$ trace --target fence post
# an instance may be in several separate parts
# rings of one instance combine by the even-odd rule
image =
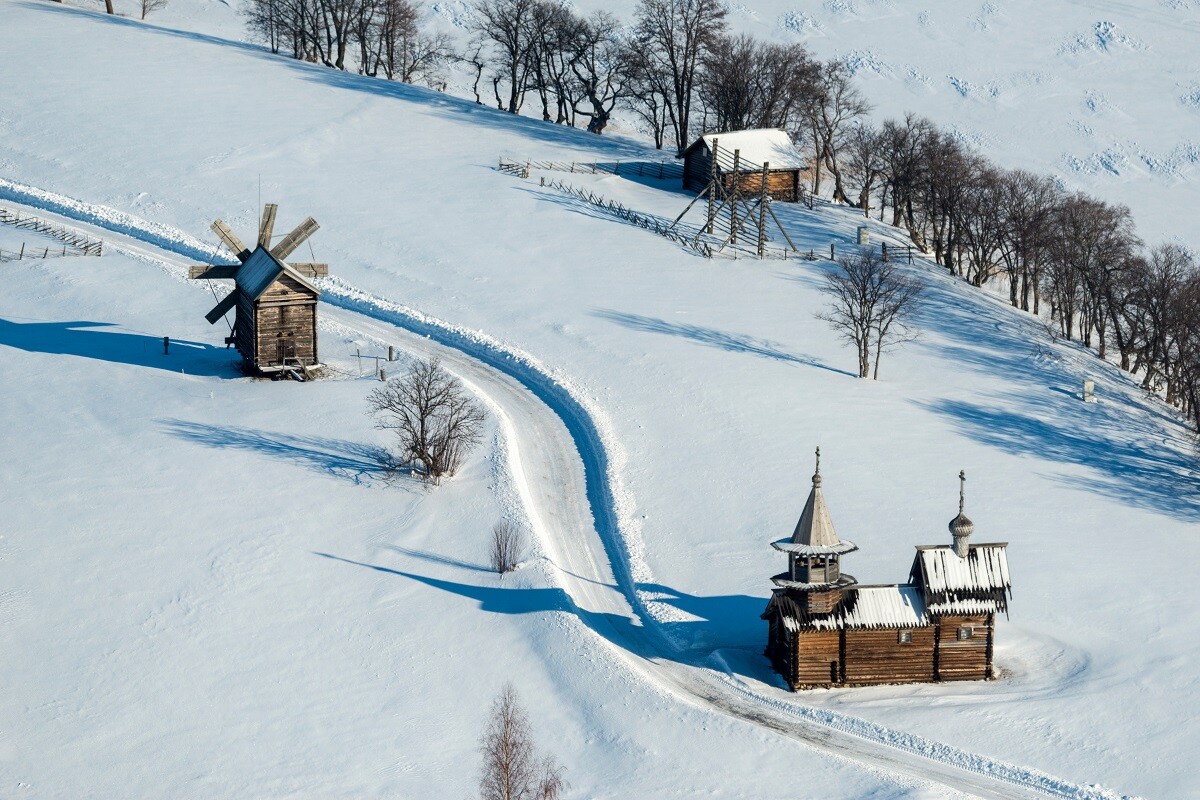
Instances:
[[[170,341],[169,336],[164,336],[163,341],[164,355],[169,355],[169,347]]]
[[[764,162],[762,171],[760,193],[759,217],[758,222],[758,235],[757,254],[761,260],[765,255],[766,236],[765,231],[765,222],[768,198],[768,186],[769,162]]]
[[[618,160],[617,159],[614,170],[614,174],[619,176],[620,174],[619,170],[620,168],[620,161]]]
[[[389,345],[388,352],[388,361],[391,362],[395,360],[394,346]]]
[[[25,247],[25,246],[24,242],[22,242],[19,255],[18,260],[23,260],[23,255]]]
[[[738,204],[740,201],[740,149],[735,149],[734,153],[733,172],[733,184],[732,197],[730,203],[731,214],[730,219],[731,228],[730,239],[731,244],[737,244],[738,216]]]
[[[830,260],[836,260],[835,243],[831,242],[830,247]]]
[[[710,170],[710,184],[708,190],[708,200],[706,232],[711,235],[714,231],[717,186],[718,176],[717,158],[718,154],[718,139],[714,137],[711,155]]]
[[[881,242],[882,256],[882,261],[886,264],[889,260],[889,256],[887,244],[886,242]]]

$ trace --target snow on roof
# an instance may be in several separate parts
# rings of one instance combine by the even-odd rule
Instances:
[[[824,555],[842,555],[857,550],[858,546],[852,542],[843,540],[834,545],[822,546],[815,546],[797,543],[790,539],[783,539],[772,543],[772,547],[777,550],[811,556]]]
[[[838,610],[826,616],[812,616],[805,614],[795,602],[783,595],[776,595],[776,602],[783,624],[790,630],[795,631],[804,627],[828,630],[844,628],[909,628],[926,626],[930,624],[923,597],[917,587],[910,585],[885,585],[881,586],[862,586],[846,592],[845,600]]]
[[[765,161],[771,169],[802,169],[807,167],[807,162],[796,148],[787,132],[779,129],[768,128],[705,134],[701,138],[711,152],[715,139],[719,150],[718,159],[722,166],[731,167],[734,151],[740,151],[739,168],[760,169]]]
[[[1007,591],[1011,589],[1006,553],[1006,543],[972,545],[965,558],[957,555],[950,545],[917,547],[926,590],[932,594],[983,591]]]
[[[266,248],[259,245],[237,272],[236,281],[240,289],[253,299],[258,299],[277,278],[285,272],[305,286],[319,293],[305,278],[274,257]]]
[[[969,615],[993,613],[1004,609],[995,599],[985,598],[958,598],[935,602],[930,602],[927,606],[929,614],[934,616],[953,615]]]

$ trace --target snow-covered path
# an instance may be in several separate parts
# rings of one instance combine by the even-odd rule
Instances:
[[[630,541],[621,534],[618,477],[610,473],[609,448],[599,416],[569,384],[518,351],[481,334],[458,329],[332,279],[324,285],[328,324],[352,330],[421,357],[437,356],[490,406],[504,430],[509,468],[530,525],[580,619],[606,645],[606,651],[659,690],[682,701],[724,713],[873,768],[989,798],[1045,796],[1110,798],[1120,796],[1098,787],[1077,785],[1034,770],[1013,766],[835,712],[798,705],[783,694],[768,696],[679,652],[640,605],[631,568]],[[94,235],[102,229],[107,244],[161,265],[174,276],[183,280],[188,259],[208,259],[201,244],[183,233],[85,203],[0,181],[0,197]]]

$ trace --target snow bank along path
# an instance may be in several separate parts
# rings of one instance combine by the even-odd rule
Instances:
[[[436,356],[488,404],[499,419],[506,444],[506,459],[530,525],[581,621],[609,644],[612,652],[643,679],[676,698],[732,716],[871,767],[989,798],[1046,796],[1114,800],[1122,795],[1095,785],[1079,785],[1030,768],[1012,765],[834,711],[810,707],[757,691],[734,676],[683,656],[663,632],[640,598],[636,584],[651,579],[641,554],[644,546],[631,523],[628,498],[622,493],[616,462],[621,453],[600,412],[570,380],[517,349],[484,334],[449,324],[356,288],[336,278],[321,279],[322,301],[336,310],[326,315],[339,325],[422,357]],[[160,264],[176,278],[185,279],[184,259],[211,262],[214,249],[179,230],[0,178],[0,198],[120,236],[106,238],[115,248]]]

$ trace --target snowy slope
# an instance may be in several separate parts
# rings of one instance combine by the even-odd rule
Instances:
[[[783,701],[759,655],[764,633],[757,617],[778,563],[766,543],[795,524],[817,442],[826,449],[826,491],[840,531],[863,547],[847,568],[865,582],[903,580],[914,544],[944,541],[959,467],[971,474],[969,509],[983,538],[1009,540],[1016,592],[1011,623],[1001,624],[999,662],[1012,676],[1001,683],[806,693],[801,700],[1073,780],[1151,796],[1186,795],[1198,732],[1186,709],[1195,698],[1195,592],[1188,581],[1197,511],[1188,441],[1176,420],[1085,353],[1048,342],[1029,344],[1030,320],[937,275],[923,342],[887,360],[878,385],[847,376],[848,356],[815,318],[820,263],[705,261],[646,233],[582,212],[557,194],[492,170],[500,152],[575,160],[651,157],[632,142],[596,138],[502,115],[426,91],[334,74],[225,43],[46,5],[4,2],[17,44],[0,73],[25,87],[4,110],[0,175],[201,235],[218,214],[243,231],[256,221],[258,179],[287,222],[311,213],[324,224],[312,246],[341,282],[516,346],[578,387],[610,439],[624,534],[644,599],[693,659],[717,649],[738,680]],[[32,701],[10,701],[6,777],[51,797],[75,783],[130,780],[139,796],[161,783],[215,793],[429,793],[437,787],[468,793],[472,776],[451,772],[470,757],[480,710],[504,677],[519,676],[583,796],[690,795],[713,785],[721,795],[783,796],[794,790],[787,765],[802,762],[816,794],[893,796],[906,788],[766,733],[679,704],[635,681],[579,629],[537,570],[525,601],[478,571],[482,532],[506,502],[506,471],[485,453],[448,492],[352,482],[286,436],[332,438],[336,452],[379,442],[360,412],[366,385],[350,380],[301,387],[230,380],[202,288],[171,284],[144,264],[107,262],[104,273],[78,259],[23,271],[0,316],[9,322],[93,320],[198,342],[198,398],[168,400],[176,376],[134,354],[93,353],[92,337],[58,330],[59,345],[29,351],[16,331],[4,339],[6,417],[25,421],[5,449],[6,485],[20,486],[4,568],[30,652],[0,666]],[[608,175],[571,179],[638,207],[665,214],[687,200]],[[829,209],[811,219],[792,209],[788,221],[816,247],[851,236],[856,219]],[[1131,542],[1152,560],[1156,591],[1113,589]],[[268,757],[196,769],[223,754],[231,730],[237,743],[262,742]],[[40,759],[21,740],[80,739],[76,759]],[[479,660],[457,646],[463,634],[506,660],[478,679]],[[178,488],[199,484],[212,491],[196,512],[176,515]],[[51,21],[65,58],[30,72]],[[326,336],[322,350],[351,370],[354,334]],[[162,761],[142,762],[130,732],[170,744]],[[1086,374],[1099,379],[1103,403],[1084,407],[1071,396]],[[40,417],[76,421],[79,396],[95,397],[78,428],[33,425]],[[320,508],[284,512],[294,480]],[[206,691],[164,716],[171,697],[198,682]],[[170,565],[144,597],[129,590],[162,562]],[[411,579],[315,556],[316,552],[406,573]],[[235,675],[246,684],[227,702],[216,701]],[[265,495],[260,515],[234,514]],[[45,534],[66,532],[66,546],[50,547]],[[112,575],[83,583],[74,568]]]

